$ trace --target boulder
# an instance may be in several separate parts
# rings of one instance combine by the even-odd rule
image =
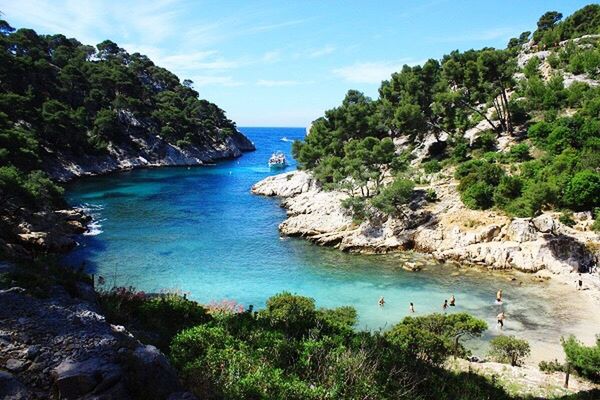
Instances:
[[[521,243],[529,241],[533,241],[537,239],[537,232],[535,228],[529,219],[523,218],[515,218],[509,225],[507,229],[507,234],[508,240]]]
[[[544,233],[554,233],[556,229],[557,225],[554,219],[550,215],[546,214],[543,214],[531,220],[534,226],[539,232]]]
[[[0,398],[4,400],[27,400],[32,398],[31,394],[27,388],[14,376],[10,372],[0,371]]]
[[[172,393],[181,392],[182,388],[179,382],[176,371],[169,363],[164,355],[155,346],[149,345],[140,345],[133,352],[131,361],[131,378],[132,382],[135,386],[135,390],[142,398],[151,400],[155,399],[158,400],[167,398]]]
[[[117,364],[101,358],[91,358],[85,361],[79,362],[67,359],[60,363],[52,372],[60,397],[66,399],[75,399],[93,392],[97,387],[100,391],[104,391],[115,384],[121,379],[122,373],[121,367]]]

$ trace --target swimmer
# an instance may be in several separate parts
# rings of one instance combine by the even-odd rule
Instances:
[[[455,302],[456,300],[454,295],[451,295],[449,303],[449,305],[454,307],[455,306]]]
[[[384,298],[385,297],[381,296],[378,302],[379,306],[384,306],[385,302]]]
[[[502,289],[499,289],[496,295],[496,302],[498,303],[502,303],[502,297],[503,293]]]
[[[497,315],[497,323],[500,329],[504,328],[503,327],[505,316],[504,312],[502,312]]]
[[[413,313],[415,312],[414,305],[411,301],[409,308],[410,312]]]
[[[444,303],[442,307],[445,312],[448,307],[448,300],[444,300]]]

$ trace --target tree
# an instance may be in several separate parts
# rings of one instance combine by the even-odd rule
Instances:
[[[386,187],[376,196],[371,201],[372,205],[381,211],[387,214],[405,217],[404,206],[409,203],[413,193],[415,183],[410,180],[401,178],[396,178],[390,185]]]
[[[574,336],[571,336],[566,339],[562,338],[561,341],[567,360],[575,369],[579,373],[583,376],[595,382],[600,382],[600,336],[597,336],[596,341],[596,345],[588,347],[579,342]]]
[[[576,210],[589,210],[600,206],[600,174],[589,170],[584,170],[575,174],[568,184],[564,197],[566,205]]]
[[[514,366],[519,365],[530,353],[530,347],[527,341],[511,336],[498,336],[491,340],[490,344],[491,346],[489,353],[490,356],[499,362],[507,362]]]

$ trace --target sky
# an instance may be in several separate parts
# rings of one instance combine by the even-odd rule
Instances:
[[[60,33],[94,45],[106,39],[112,40],[131,53],[138,52],[148,55],[155,63],[172,71],[182,79],[191,79],[200,96],[216,103],[240,126],[306,126],[326,110],[339,105],[348,89],[357,89],[376,99],[380,82],[405,64],[416,65],[430,58],[438,58],[455,49],[464,50],[488,46],[503,48],[509,39],[527,30],[534,31],[539,15],[554,9],[566,16],[592,1],[566,0],[403,0],[351,1],[321,0],[275,1],[125,0],[0,0],[0,13],[15,28],[27,27],[46,34]]]

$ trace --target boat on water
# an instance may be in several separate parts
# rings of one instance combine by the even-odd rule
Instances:
[[[285,156],[282,151],[277,151],[272,154],[268,162],[269,167],[272,168],[284,168],[287,166],[287,162]]]

